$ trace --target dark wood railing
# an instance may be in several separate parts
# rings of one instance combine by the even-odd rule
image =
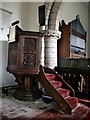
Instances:
[[[72,85],[71,86],[75,91],[75,96],[79,98],[89,99],[90,101],[90,68],[86,69],[74,68],[69,67],[71,68],[67,67],[55,67],[55,71],[60,75],[61,75],[64,80],[68,83],[70,84],[68,85]]]

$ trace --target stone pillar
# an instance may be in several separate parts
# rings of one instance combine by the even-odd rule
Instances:
[[[43,67],[44,65],[44,47],[45,49],[44,45],[45,47],[44,42],[44,37],[42,37],[41,44],[41,50],[40,63]]]
[[[57,66],[57,40],[60,39],[61,32],[60,31],[52,30],[46,30],[44,36],[45,50],[44,55],[45,53],[44,60],[44,64],[46,67],[53,68],[56,66]]]

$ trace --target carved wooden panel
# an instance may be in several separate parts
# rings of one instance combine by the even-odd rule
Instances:
[[[35,51],[36,49],[36,39],[34,38],[25,38],[24,45],[24,52],[29,53],[31,51]]]
[[[31,67],[35,67],[36,59],[36,55],[34,54],[24,54],[23,63],[25,66]]]
[[[17,61],[18,51],[18,43],[13,43],[15,44],[11,43],[9,45],[9,53],[8,58],[9,56],[8,63],[10,65],[17,65]]]
[[[36,49],[37,39],[32,37],[24,37],[23,41],[24,39],[23,46],[23,65],[29,67],[35,67],[36,63]]]

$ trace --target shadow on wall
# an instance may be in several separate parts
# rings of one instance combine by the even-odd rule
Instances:
[[[16,84],[15,81],[15,77],[13,75],[6,71],[7,64],[8,60],[8,42],[6,41],[1,41],[0,44],[1,47],[2,45],[2,50],[1,55],[2,61],[0,61],[0,65],[2,69],[1,70],[2,76],[0,80],[0,84],[1,82],[0,87],[4,86],[15,85]]]

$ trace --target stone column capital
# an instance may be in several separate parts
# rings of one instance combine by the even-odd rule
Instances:
[[[61,32],[57,30],[53,30],[47,29],[49,30],[44,30],[43,33],[44,33],[44,37],[55,37],[59,39],[60,37],[61,39]]]

